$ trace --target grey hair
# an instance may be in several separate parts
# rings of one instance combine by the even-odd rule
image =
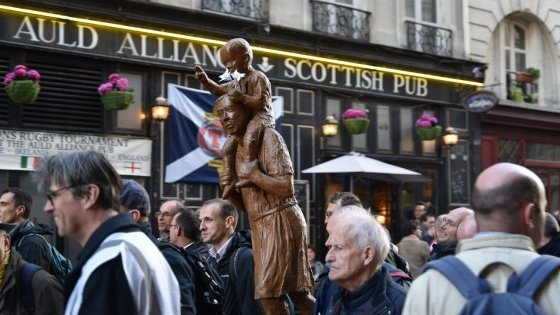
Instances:
[[[384,228],[363,208],[356,206],[345,206],[338,212],[333,215],[333,219],[347,226],[347,234],[354,243],[361,250],[369,246],[373,247],[375,254],[373,262],[378,270],[380,268],[384,260],[387,256],[390,248],[390,242]]]
[[[75,152],[68,154],[59,154],[48,157],[42,160],[39,166],[33,175],[33,179],[37,182],[39,192],[46,192],[51,184],[55,184],[61,187],[66,187],[71,191],[74,196],[81,197],[89,193],[89,191],[86,185],[91,184],[96,185],[99,189],[99,196],[97,199],[96,204],[106,210],[111,209],[118,209],[120,202],[121,181],[119,175],[110,163],[101,153],[93,151],[85,151],[83,152]]]

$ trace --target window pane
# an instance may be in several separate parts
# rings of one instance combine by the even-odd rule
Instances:
[[[523,71],[526,69],[525,54],[526,53],[522,53],[516,52],[515,55],[516,71]]]
[[[436,23],[436,0],[422,0],[422,20],[428,22]]]
[[[119,110],[117,114],[117,128],[141,130],[142,128],[141,114],[142,112],[142,87],[143,89],[142,80],[142,75],[138,74],[126,73],[122,72],[121,74],[128,79],[130,89],[133,89],[134,100],[127,109],[123,110]]]
[[[406,0],[405,4],[406,8],[405,7],[406,16],[408,17],[415,18],[415,0]]]
[[[520,49],[525,49],[525,32],[522,28],[518,26],[514,26],[514,36],[515,36],[514,40],[515,48]]]
[[[508,49],[506,49],[505,51],[505,55],[506,61],[505,59],[506,65],[506,70],[510,70],[512,69],[511,66],[511,59],[510,55],[511,51]]]
[[[506,21],[505,24],[504,28],[505,30],[504,34],[505,38],[505,45],[506,47],[510,47],[511,45],[511,40],[510,35],[511,37],[510,30],[510,23]]]

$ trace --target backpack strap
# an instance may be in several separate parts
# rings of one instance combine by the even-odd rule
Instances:
[[[34,264],[26,262],[22,266],[20,271],[19,286],[20,296],[23,302],[23,305],[34,305],[32,283],[32,279],[36,271],[37,271],[41,268]]]
[[[247,249],[247,247],[238,247],[233,254],[233,259],[234,260],[230,261],[230,270],[229,275],[230,273],[230,279],[232,279],[232,283],[236,281],[238,272],[237,271],[238,258],[241,252]]]
[[[554,272],[560,269],[560,259],[549,255],[543,255],[532,261],[519,275],[512,275],[508,281],[508,286],[507,288],[508,292],[515,292],[532,298],[543,283],[551,279],[550,275]]]
[[[460,260],[454,256],[450,255],[428,263],[424,269],[424,271],[431,269],[435,269],[447,278],[460,292],[467,300],[477,295],[490,292],[491,288],[489,283],[483,278],[477,276]]]

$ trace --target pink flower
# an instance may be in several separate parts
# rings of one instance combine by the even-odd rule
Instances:
[[[101,84],[98,89],[98,92],[100,95],[104,95],[113,90],[113,84],[109,82],[106,83],[102,84]]]
[[[119,80],[119,75],[118,73],[114,73],[108,76],[109,81],[114,83],[117,82],[118,78]]]
[[[36,83],[38,83],[40,76],[39,72],[35,70],[30,70],[28,71],[26,66],[24,65],[16,65],[13,71],[8,73],[5,75],[3,83],[6,85],[10,85],[14,80],[28,80],[26,79],[32,80]]]
[[[432,116],[427,114],[423,114],[416,120],[415,127],[432,127],[438,124],[438,119],[434,116]]]
[[[345,111],[342,116],[343,119],[351,119],[362,118],[366,118],[366,110],[358,109],[354,109],[350,108]]]
[[[39,81],[41,76],[40,75],[38,71],[34,70],[29,70],[26,75],[27,75],[27,77],[36,82]]]
[[[126,91],[128,88],[128,80],[124,77],[117,80],[116,83],[117,88],[121,91]]]
[[[26,76],[27,74],[27,70],[23,68],[20,68],[14,71],[14,72],[16,76],[16,78],[21,78]]]

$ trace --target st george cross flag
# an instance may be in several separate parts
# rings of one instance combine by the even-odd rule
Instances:
[[[168,84],[168,101],[170,105],[170,112],[165,127],[166,154],[165,159],[166,168],[165,173],[165,183],[183,182],[188,183],[219,183],[217,168],[209,165],[212,160],[219,158],[221,149],[226,140],[227,136],[217,118],[211,115],[216,97],[206,91],[189,88],[173,84]],[[279,120],[283,113],[283,98],[274,96],[272,100],[272,105],[277,131],[281,124]]]

